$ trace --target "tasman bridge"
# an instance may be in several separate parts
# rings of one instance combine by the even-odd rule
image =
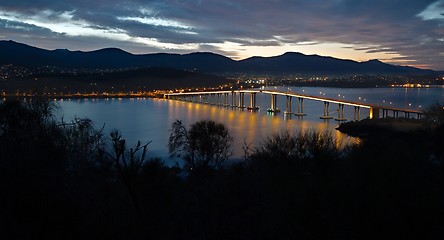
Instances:
[[[340,100],[329,98],[289,92],[266,90],[233,90],[229,91],[216,91],[194,92],[190,92],[170,93],[164,94],[164,98],[207,104],[244,109],[246,108],[251,111],[255,111],[260,108],[256,104],[256,95],[261,93],[271,95],[271,100],[270,107],[266,110],[271,113],[276,113],[281,111],[277,107],[277,96],[285,96],[286,104],[286,108],[283,114],[294,114],[298,116],[303,116],[307,114],[304,111],[304,100],[320,101],[324,103],[323,114],[319,117],[322,119],[334,119],[338,121],[344,121],[348,120],[344,116],[344,107],[349,106],[354,108],[354,120],[360,120],[361,109],[369,109],[369,118],[401,117],[412,118],[416,118],[420,119],[423,115],[423,111],[390,107],[351,101],[344,100]],[[330,104],[337,104],[337,117],[330,116]],[[297,99],[297,112],[293,113],[293,99]],[[245,107],[245,93],[249,94],[249,105]]]

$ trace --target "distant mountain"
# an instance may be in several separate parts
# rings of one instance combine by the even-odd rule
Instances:
[[[438,74],[438,72],[410,67],[390,65],[376,60],[372,60],[364,62],[359,62],[315,55],[307,55],[292,52],[273,57],[252,57],[244,60],[236,61],[224,56],[212,53],[170,54],[163,53],[138,55],[129,53],[120,49],[110,48],[87,52],[79,51],[71,51],[64,49],[46,50],[11,41],[0,41],[0,64],[14,64],[24,66],[51,66],[67,68],[83,68],[87,69],[104,68],[153,67],[173,68],[182,70],[221,74],[234,73],[257,73],[280,74],[400,74]]]
[[[251,72],[256,71],[286,73],[313,74],[436,74],[436,71],[402,66],[397,66],[384,63],[378,60],[372,60],[364,62],[359,62],[316,55],[305,55],[301,53],[288,52],[282,55],[273,57],[253,57],[240,61],[243,69]]]

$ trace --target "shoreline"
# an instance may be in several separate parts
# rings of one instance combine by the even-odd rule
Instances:
[[[427,124],[424,120],[420,119],[404,118],[398,118],[388,117],[390,118],[364,119],[359,121],[351,122],[346,122],[341,124],[335,129],[339,131],[352,137],[357,137],[363,139],[368,139],[373,137],[377,137],[383,135],[412,135],[425,136],[430,135],[434,132],[434,127]]]
[[[49,98],[47,99],[56,98],[71,98],[75,99],[84,98],[135,98],[139,97],[152,98],[163,98],[163,94],[168,93],[175,92],[179,92],[176,90],[156,90],[152,91],[139,92],[131,91],[127,92],[111,93],[77,93],[74,94],[70,93],[52,94],[22,93],[18,93],[8,94],[4,92],[0,94],[0,98]],[[341,86],[343,85],[336,86],[332,86],[328,84],[324,85],[311,84],[289,85],[281,85],[278,84],[274,85],[265,85],[269,87],[276,86],[302,87],[312,87],[335,88],[346,88],[357,89],[364,88],[368,89],[375,88],[379,89],[384,88],[395,88],[416,89],[439,88],[444,88],[444,85],[410,86],[408,87],[400,85],[369,86]],[[238,90],[242,88],[225,89],[223,90]],[[217,88],[213,90],[221,90]],[[259,86],[254,88],[261,87]]]
[[[132,94],[130,93],[126,94],[122,94],[117,94],[69,94],[47,95],[36,95],[14,94],[8,94],[0,95],[1,98],[6,99],[13,99],[34,98],[38,98],[43,99],[41,98],[52,99],[96,99],[119,98],[163,98],[163,93],[136,94]]]

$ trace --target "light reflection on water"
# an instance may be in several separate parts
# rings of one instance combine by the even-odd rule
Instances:
[[[243,154],[242,146],[244,141],[259,146],[265,138],[274,134],[286,131],[293,132],[315,130],[322,131],[330,131],[336,140],[339,147],[349,142],[357,141],[335,130],[339,123],[333,119],[323,120],[319,118],[323,111],[323,103],[314,101],[304,101],[304,110],[307,115],[303,117],[284,115],[285,107],[285,97],[278,97],[278,106],[283,112],[273,115],[268,114],[266,110],[270,105],[271,99],[269,95],[257,94],[257,104],[262,107],[258,112],[254,112],[203,104],[161,99],[121,99],[82,99],[67,101],[59,101],[64,119],[69,120],[75,117],[87,117],[94,121],[95,125],[99,128],[105,125],[105,134],[114,129],[119,129],[130,146],[134,145],[139,139],[142,143],[152,140],[149,149],[151,156],[158,156],[169,162],[167,145],[169,132],[172,123],[178,119],[188,126],[199,120],[212,120],[222,123],[227,127],[234,138],[234,158],[240,158]],[[389,88],[363,89],[312,88],[292,88],[291,91],[312,95],[326,94],[325,97],[343,96],[343,99],[354,101],[367,101],[383,105],[382,100],[395,106],[416,108],[420,105],[427,106],[436,102],[444,102],[444,89],[393,89]],[[353,107],[345,107],[345,117],[353,121]],[[337,105],[330,104],[330,115],[337,117]],[[361,109],[361,119],[368,117],[368,109]],[[293,112],[297,112],[297,100],[293,99]],[[245,103],[249,104],[249,94],[245,94]],[[284,91],[288,90],[285,86]]]

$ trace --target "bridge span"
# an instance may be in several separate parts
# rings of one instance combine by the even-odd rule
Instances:
[[[323,115],[320,116],[321,119],[331,119],[334,117],[330,115],[330,104],[338,104],[336,121],[344,121],[348,120],[344,116],[344,106],[350,106],[354,108],[354,120],[360,120],[360,116],[361,108],[365,109],[369,109],[369,118],[402,117],[408,118],[413,117],[420,119],[423,115],[423,111],[390,107],[351,101],[309,95],[290,92],[285,92],[269,90],[234,90],[228,91],[210,91],[190,92],[170,93],[164,94],[164,98],[180,100],[229,107],[244,109],[254,111],[259,110],[260,107],[256,105],[256,95],[259,93],[267,94],[271,96],[270,108],[266,110],[271,113],[277,113],[281,111],[277,106],[277,96],[286,96],[286,108],[283,114],[294,114],[298,116],[303,116],[307,114],[304,111],[304,100],[320,101],[324,103]],[[250,94],[249,105],[245,107],[245,93]],[[297,100],[297,112],[293,113],[293,98]]]

